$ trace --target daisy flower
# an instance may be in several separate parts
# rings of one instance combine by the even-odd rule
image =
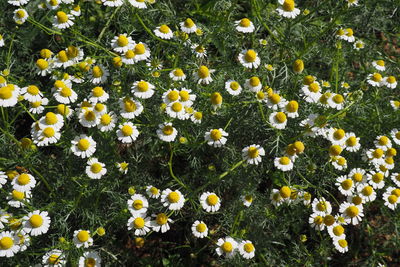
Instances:
[[[202,117],[203,117],[202,112],[198,111],[194,111],[191,116],[190,119],[195,123],[197,123],[195,124],[201,123]]]
[[[394,89],[397,87],[397,81],[395,76],[387,76],[389,77],[384,77],[382,82],[385,86],[389,88]]]
[[[164,24],[158,27],[154,30],[154,34],[158,37],[162,39],[171,39],[173,37],[173,33],[172,30],[166,25]]]
[[[155,220],[151,221],[150,224],[152,228],[153,231],[157,232],[161,231],[161,233],[164,233],[170,229],[169,223],[173,223],[173,221],[164,213],[160,213],[152,216],[155,217]]]
[[[294,18],[300,14],[300,10],[297,8],[295,8],[295,4],[294,0],[278,0],[279,4],[283,6],[278,7],[276,10],[279,14],[281,16],[288,18]]]
[[[48,251],[42,258],[42,262],[43,266],[54,267],[60,267],[65,266],[66,262],[65,255],[63,251],[56,249],[54,250]]]
[[[353,29],[349,28],[346,28],[344,31],[345,33],[343,37],[342,38],[342,39],[347,41],[351,43],[355,41],[354,33]]]
[[[120,113],[121,116],[126,119],[132,119],[140,115],[143,111],[143,106],[139,101],[132,99],[129,97],[124,97],[126,98],[121,98],[119,99]]]
[[[133,49],[135,54],[135,59],[138,61],[146,60],[150,58],[150,51],[149,47],[145,44],[141,42],[140,42],[136,44],[135,45]]]
[[[179,91],[176,89],[170,89],[164,93],[163,94],[162,98],[164,103],[169,104],[173,102],[179,101],[180,99]]]
[[[107,80],[107,78],[109,75],[110,74],[107,68],[100,64],[93,67],[91,72],[90,75],[90,81],[94,84],[105,83]]]
[[[347,223],[351,224],[356,225],[360,222],[361,222],[363,215],[364,217],[363,210],[363,206],[361,205],[355,205],[351,203],[345,202],[346,203],[342,203],[339,208],[339,212],[342,214],[345,219]]]
[[[0,233],[0,257],[12,257],[17,253],[18,253],[20,249],[19,242],[19,237],[13,232],[9,231],[5,231]]]
[[[133,6],[139,9],[146,9],[147,7],[145,1],[146,0],[128,0],[129,3]]]
[[[368,183],[375,189],[380,189],[384,187],[385,183],[384,178],[384,174],[381,172],[370,171],[369,175],[368,173],[367,175]]]
[[[129,163],[128,163],[124,161],[125,162],[117,163],[116,165],[118,169],[121,173],[126,174],[128,170]]]
[[[247,18],[243,18],[243,19],[235,21],[235,26],[237,31],[240,32],[245,33],[249,33],[254,32],[255,28],[254,24]]]
[[[117,117],[114,112],[110,111],[112,112],[102,114],[100,117],[99,123],[97,124],[98,130],[99,128],[101,132],[105,132],[110,131],[115,127],[117,121]]]
[[[193,235],[198,238],[203,238],[208,236],[208,228],[206,224],[202,221],[200,221],[196,220],[192,225],[191,228]]]
[[[28,247],[29,247],[31,243],[31,239],[30,236],[22,232],[21,232],[17,234],[17,235],[19,239],[20,252],[26,251]]]
[[[367,78],[367,83],[375,87],[379,87],[383,85],[383,79],[381,74],[377,73],[372,73],[374,74],[369,74]]]
[[[61,137],[61,133],[55,128],[51,126],[49,126],[39,130],[35,136],[33,142],[38,146],[48,146],[48,145],[57,143]]]
[[[363,203],[367,202],[371,202],[375,200],[377,195],[375,189],[374,191],[373,187],[366,183],[359,183],[357,187],[357,192],[360,194],[363,199]]]
[[[209,68],[203,65],[201,66],[200,66],[198,70],[194,74],[195,78],[198,79],[197,83],[200,84],[206,84],[206,85],[212,82],[213,80],[210,74],[214,72],[215,70]]]
[[[131,143],[135,141],[139,135],[139,132],[136,126],[134,126],[132,122],[126,122],[124,123],[119,125],[119,130],[117,130],[117,132],[118,140],[122,142],[123,143]]]
[[[345,230],[343,226],[335,222],[332,226],[327,228],[328,232],[328,233],[332,239],[345,239],[346,235],[345,234]]]
[[[12,84],[8,84],[8,85],[1,87],[0,88],[0,106],[3,107],[9,107],[14,106],[17,104],[19,95],[20,89],[19,87]]]
[[[256,92],[255,93],[261,90],[262,89],[262,85],[260,79],[258,77],[254,76],[249,79],[246,79],[244,86],[244,87],[252,92]]]
[[[93,108],[86,107],[82,109],[81,110],[78,116],[79,119],[79,123],[84,127],[90,128],[95,127],[99,124],[100,120],[100,115],[99,117],[93,109]]]
[[[104,6],[117,7],[122,6],[124,2],[121,0],[101,0]]]
[[[13,12],[14,14],[13,18],[16,23],[18,24],[22,24],[27,20],[29,16],[26,10],[21,8],[19,9],[18,9]]]
[[[157,199],[160,195],[160,190],[157,188],[151,185],[150,185],[146,187],[146,191],[147,195],[151,198]]]
[[[351,152],[355,152],[359,150],[361,148],[360,139],[359,137],[355,137],[357,136],[353,133],[351,132],[349,133],[345,133],[345,144],[344,142],[345,148],[346,150]]]
[[[64,124],[64,120],[62,115],[53,113],[54,112],[47,112],[45,116],[41,117],[38,122],[40,129],[43,129],[47,127],[52,127],[56,130],[60,130],[63,126]]]
[[[334,156],[336,157],[331,157],[331,161],[333,166],[338,170],[343,170],[347,169],[347,161],[344,157],[340,156]]]
[[[79,258],[79,267],[101,267],[101,265],[102,261],[100,256],[97,252],[93,251],[87,251],[82,254],[84,255]]]
[[[325,200],[323,197],[319,199],[317,198],[314,199],[311,205],[314,213],[322,214],[324,216],[328,214],[331,214],[332,210],[332,207],[329,201]]]
[[[246,259],[250,259],[254,257],[255,255],[255,248],[252,242],[248,240],[244,240],[240,242],[238,246],[238,250],[241,256]]]
[[[132,65],[136,63],[135,55],[134,51],[130,49],[125,52],[124,53],[122,57],[123,58],[119,58],[120,61],[123,61],[121,62],[128,65]],[[121,65],[122,67],[122,64]]]
[[[361,40],[357,40],[353,45],[354,49],[358,50],[363,49],[365,45],[363,41]]]
[[[228,92],[230,94],[234,96],[241,94],[242,88],[239,83],[233,80],[227,80],[229,81],[225,82],[225,88]]]
[[[24,98],[26,100],[30,102],[34,102],[39,101],[43,98],[43,94],[36,85],[29,85],[29,86],[21,88],[20,93]]]
[[[259,67],[260,63],[260,59],[256,51],[252,49],[248,49],[250,50],[242,50],[238,57],[239,62],[245,67],[248,68],[252,69],[253,68],[255,69]]]
[[[353,194],[355,186],[353,180],[347,176],[346,176],[342,175],[344,176],[340,176],[336,179],[336,183],[335,184],[338,188],[341,193],[345,196],[349,196]]]
[[[214,111],[222,106],[223,99],[221,94],[218,92],[213,92],[210,97],[210,102],[211,100],[212,107]]]
[[[325,226],[323,222],[323,215],[322,215],[319,213],[314,213],[312,214],[311,214],[308,221],[312,228],[314,228],[316,230],[321,231],[325,229]]]
[[[217,129],[213,129],[208,132],[205,133],[205,140],[206,140],[208,145],[216,147],[221,147],[225,144],[227,140],[226,136],[228,136],[228,133],[226,132],[221,128]]]
[[[93,245],[93,239],[90,235],[90,231],[86,230],[75,230],[73,236],[73,242],[77,248],[79,248],[83,246],[84,248],[88,248],[89,246]]]
[[[107,101],[109,97],[109,95],[108,93],[104,91],[103,87],[97,86],[93,88],[89,96],[89,100],[91,103],[95,103],[99,102],[103,103]]]
[[[92,156],[96,150],[96,143],[93,139],[92,137],[82,134],[80,135],[75,137],[71,142],[72,146],[71,145],[71,150],[74,154],[75,155],[82,158],[87,158]]]
[[[394,100],[390,100],[390,103],[392,107],[394,110],[398,110],[400,107],[400,101]]]
[[[146,217],[145,214],[134,214],[128,221],[127,227],[128,225],[128,230],[134,230],[134,235],[137,236],[141,236],[145,235],[150,231],[151,225],[151,221],[150,217]]]
[[[99,162],[97,158],[90,158],[87,163],[86,169],[86,173],[90,179],[99,179],[106,174],[107,170],[104,163]]]
[[[58,11],[54,17],[53,20],[53,26],[56,28],[61,29],[65,29],[70,27],[74,24],[73,19],[74,21],[74,16],[66,13],[62,11]]]
[[[332,93],[328,99],[327,98],[327,103],[329,106],[330,107],[339,110],[343,109],[344,107],[345,102],[344,101],[344,97],[340,94]]]
[[[348,251],[348,242],[344,239],[333,239],[333,243],[335,247],[335,249],[339,251],[340,253],[344,253]]]
[[[271,110],[276,110],[280,107],[283,106],[286,101],[286,100],[277,93],[271,92],[269,92],[267,96],[266,101],[267,107],[273,109]]]
[[[308,85],[304,85],[301,89],[301,91],[300,93],[304,98],[306,102],[313,103],[317,103],[321,96],[322,96],[321,92],[321,88],[319,82],[315,81]]]
[[[272,112],[269,117],[269,121],[272,126],[273,127],[277,129],[283,129],[286,127],[287,123],[287,117],[285,113],[281,112]]]
[[[150,83],[143,80],[138,81],[134,82],[131,88],[131,91],[134,95],[135,96],[139,98],[146,99],[150,98],[154,94],[154,90],[155,86]]]
[[[129,35],[128,37],[126,33],[125,33],[114,37],[112,41],[111,42],[111,46],[114,51],[120,53],[125,53],[129,50],[130,50],[134,49],[135,43]]]
[[[388,207],[389,209],[394,210],[396,209],[398,204],[400,203],[400,199],[398,195],[385,193],[383,195],[384,205]]]
[[[284,156],[282,157],[278,157],[274,159],[274,166],[278,169],[282,171],[289,171],[293,169],[293,165],[294,165],[292,161],[289,157]]]
[[[328,131],[326,134],[326,138],[334,145],[338,145],[342,146],[345,144],[346,140],[346,132],[342,129],[332,128],[328,130]]]
[[[76,6],[75,4],[71,10],[71,14],[76,17],[79,17],[81,14],[81,9],[79,5],[77,3]]]
[[[384,163],[384,159],[385,155],[384,156],[385,151],[384,150],[380,148],[375,148],[377,149],[370,149],[367,151],[366,152],[366,156],[371,163],[377,165],[375,164],[380,164]]]
[[[65,85],[56,89],[56,91],[53,95],[57,102],[64,104],[68,104],[76,102],[76,101],[78,97],[77,93],[69,87]]]
[[[24,207],[25,205],[24,201],[25,202],[30,202],[31,195],[31,191],[21,192],[14,189],[13,191],[9,193],[9,196],[7,196],[8,204],[10,206],[16,208]]]
[[[382,60],[374,60],[376,61],[372,61],[372,66],[379,71],[385,71],[386,67],[385,66],[385,62]]]
[[[35,187],[36,183],[36,179],[31,175],[26,173],[24,173],[17,175],[13,180],[12,178],[11,184],[13,188],[14,189],[21,192],[26,192],[31,191],[31,189]]]
[[[261,156],[264,156],[265,154],[265,150],[259,145],[253,144],[253,145],[245,147],[242,151],[242,155],[243,159],[247,161],[248,164],[252,164],[259,165],[257,164],[261,162]]]
[[[196,32],[197,28],[196,24],[195,24],[191,18],[187,18],[184,22],[180,22],[179,24],[182,31],[188,34]]]
[[[8,0],[8,4],[16,6],[22,6],[28,3],[30,1],[28,0]]]
[[[400,187],[400,173],[395,172],[397,173],[392,173],[391,175],[391,179],[396,185],[396,186]]]
[[[142,195],[140,194],[135,194],[130,197],[132,198],[127,201],[128,208],[132,215],[143,214],[145,214],[146,213],[149,206],[147,199]]]
[[[177,101],[169,104],[168,104],[165,110],[168,115],[172,118],[177,118],[181,120],[187,119],[189,116],[190,115],[186,113],[184,106],[181,102]]]
[[[377,136],[375,142],[374,140],[374,145],[378,148],[379,148],[385,151],[390,148],[392,147],[392,143],[390,139],[386,136],[380,135],[381,136]]]
[[[232,258],[236,253],[236,252],[238,245],[236,241],[232,238],[228,236],[224,238],[219,238],[216,245],[218,246],[216,249],[216,251],[219,256],[223,255],[228,258]]]
[[[159,124],[159,129],[157,129],[157,135],[162,141],[169,142],[173,142],[176,138],[178,132],[177,131],[173,126],[172,128],[172,123],[162,123],[164,124]]]
[[[206,192],[204,192],[200,197],[199,201],[202,206],[203,209],[208,212],[215,212],[219,210],[221,205],[221,201],[219,197],[214,193]]]
[[[36,236],[44,234],[48,231],[50,226],[51,220],[49,216],[48,217],[48,212],[46,211],[35,210],[35,211],[28,213],[28,215],[23,217],[24,222],[22,231],[32,236]]]
[[[191,46],[191,50],[192,49],[194,54],[195,54],[197,58],[203,58],[207,56],[207,51],[204,46],[196,44],[194,44]]]
[[[173,70],[169,73],[169,77],[174,81],[184,81],[186,78],[186,76],[182,69],[178,68],[177,68]]]
[[[185,199],[181,192],[178,190],[173,191],[169,189],[166,189],[162,191],[161,196],[161,203],[162,201],[164,207],[168,207],[169,210],[180,210],[184,205]]]
[[[30,112],[34,114],[39,114],[43,113],[45,109],[44,106],[48,105],[49,100],[46,98],[42,98],[40,101],[32,102],[29,103],[30,106],[29,111]]]
[[[192,106],[194,101],[195,101],[196,97],[196,95],[195,94],[191,94],[192,90],[188,89],[184,87],[179,91],[179,102],[183,104],[185,107],[189,107]]]
[[[351,170],[348,175],[348,178],[352,179],[355,183],[362,183],[366,182],[365,170],[360,168],[355,168]]]
[[[299,116],[298,111],[299,105],[297,101],[293,100],[292,100],[287,102],[287,101],[283,103],[285,113],[287,114],[287,117],[291,118],[295,118]]]

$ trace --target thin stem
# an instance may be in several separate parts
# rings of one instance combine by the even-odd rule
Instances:
[[[172,167],[172,163],[174,151],[172,146],[170,143],[170,148],[171,152],[170,153],[170,157],[168,162],[169,170],[171,177],[179,184],[187,190],[189,190],[189,189],[174,173]]]

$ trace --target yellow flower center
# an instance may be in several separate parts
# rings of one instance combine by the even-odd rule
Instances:
[[[254,251],[255,249],[252,243],[246,243],[243,247],[244,250],[248,253],[250,253]]]
[[[388,198],[388,202],[391,204],[393,204],[397,203],[398,197],[395,195],[390,195]]]
[[[276,121],[279,123],[284,123],[287,119],[286,115],[284,115],[286,114],[282,112],[278,112],[275,116]]]
[[[396,82],[396,78],[393,76],[389,76],[386,81],[391,84],[394,84]]]
[[[383,66],[381,67],[385,66],[385,62],[382,60],[377,60],[376,63],[378,66]]]
[[[217,129],[213,129],[210,134],[210,137],[215,141],[220,140],[222,136],[222,132],[221,131]]]
[[[246,195],[245,198],[246,201],[249,202],[253,202],[253,197],[250,195]]]
[[[342,95],[338,94],[337,94],[332,98],[335,103],[338,104],[343,103],[344,101],[344,99]]]
[[[225,242],[221,245],[221,249],[226,253],[228,253],[232,252],[233,248],[232,244],[229,242]]]
[[[31,180],[29,175],[24,173],[22,174],[18,177],[18,181],[17,179],[19,185],[25,185],[29,184]]]
[[[201,233],[205,232],[206,230],[206,225],[204,223],[200,223],[196,226],[196,230]]]
[[[124,35],[122,35],[122,34],[118,36],[117,42],[118,46],[123,47],[127,46],[129,43],[129,42],[128,38]]]
[[[279,163],[282,165],[289,165],[290,163],[290,159],[287,157],[282,157],[279,159]]]
[[[159,191],[156,187],[151,187],[150,190],[151,194],[156,195],[160,192]]]
[[[85,230],[81,230],[83,231],[79,231],[77,235],[77,239],[81,242],[83,243],[84,242],[88,241],[90,237],[89,232]]]
[[[170,32],[171,31],[169,27],[166,25],[164,24],[160,26],[159,30],[160,32],[165,34]]]
[[[303,80],[303,84],[306,85],[311,85],[315,80],[315,78],[313,77],[314,76],[308,75],[304,77]]]
[[[168,221],[168,216],[166,215],[167,214],[161,213],[157,215],[156,220],[157,224],[159,225],[163,225],[167,223]]]
[[[0,88],[0,98],[3,99],[10,99],[12,96],[12,91],[13,91],[11,87],[9,86],[5,86]]]
[[[99,163],[93,163],[90,167],[91,172],[96,173],[94,174],[100,173],[103,168],[101,164]]]
[[[253,50],[251,49],[247,51],[245,55],[245,60],[248,62],[255,62],[257,57],[257,53]]]
[[[298,59],[296,60],[295,61],[293,67],[294,71],[298,73],[301,73],[304,69],[304,62],[302,60]]]
[[[280,102],[281,98],[279,94],[276,94],[274,93],[268,96],[268,97],[273,104],[278,104]]]
[[[218,196],[214,194],[210,194],[207,198],[206,200],[207,204],[211,206],[215,206],[219,201],[219,197]]]
[[[43,218],[39,215],[35,214],[33,215],[29,218],[29,222],[33,228],[37,228],[41,226],[42,226],[43,222]]]
[[[146,52],[146,48],[145,48],[144,44],[140,43],[138,45],[137,43],[134,49],[135,54],[141,55],[145,53]]]
[[[77,144],[78,148],[82,151],[84,151],[88,150],[90,146],[90,142],[86,139],[80,139]]]
[[[108,114],[103,114],[100,119],[101,124],[104,125],[108,125],[110,124],[112,119],[110,115]]]
[[[0,246],[1,250],[7,250],[11,248],[12,246],[13,248],[14,243],[13,239],[9,237],[5,236],[0,239]]]
[[[333,135],[334,139],[338,140],[342,140],[340,139],[344,138],[345,134],[345,131],[342,129],[337,129],[339,130],[334,131]]]
[[[194,118],[198,120],[201,120],[202,118],[202,112],[195,112],[194,114]]]
[[[391,194],[393,195],[397,195],[395,196],[400,197],[400,189],[399,188],[395,188],[397,189],[392,190]]]
[[[332,228],[334,229],[332,229],[335,236],[340,236],[344,233],[344,229],[343,226],[339,225],[336,226]]]
[[[61,262],[60,255],[55,254],[51,254],[48,259],[48,263],[54,265],[59,264]]]
[[[314,223],[318,225],[321,225],[323,222],[323,217],[318,215],[318,217],[317,215],[314,219]]]
[[[373,182],[378,183],[380,183],[383,179],[384,177],[382,173],[375,173],[372,177]]]
[[[29,94],[34,95],[38,95],[39,93],[39,89],[38,87],[34,85],[30,85],[29,87],[28,85],[27,91]]]
[[[203,79],[208,77],[209,75],[209,71],[208,67],[207,67],[203,65],[204,66],[200,66],[200,68],[198,70],[198,76]]]
[[[377,149],[372,153],[373,157],[378,159],[382,157],[384,153],[385,152],[381,149],[379,148]]]
[[[69,59],[72,59],[78,56],[79,55],[79,51],[77,47],[73,46],[68,46],[67,52],[66,52]]]
[[[162,130],[164,135],[172,135],[173,131],[173,127],[169,125],[165,126],[164,126]]]
[[[104,93],[104,91],[102,87],[96,87],[92,89],[93,96],[97,97],[101,97]]]
[[[177,203],[180,199],[180,195],[176,192],[172,191],[174,192],[169,193],[167,198],[169,199],[167,200],[171,203]]]
[[[346,248],[348,245],[347,241],[344,239],[342,239],[338,241],[339,246],[343,248]]]
[[[361,197],[356,195],[357,196],[353,196],[352,199],[352,203],[356,205],[358,205],[362,204],[362,199]]]
[[[171,107],[171,108],[174,112],[178,112],[182,111],[183,107],[181,103],[177,102],[174,102]]]
[[[240,25],[242,27],[246,27],[246,28],[250,26],[251,25],[251,21],[247,18],[243,18],[242,20],[241,18]]]
[[[320,88],[318,84],[314,82],[309,85],[309,89],[311,92],[315,93],[319,92]]]
[[[350,137],[346,140],[346,145],[352,147],[357,145],[357,141],[356,137],[352,136]]]
[[[58,11],[56,15],[57,17],[58,22],[60,23],[64,23],[68,21],[68,17],[66,13],[62,11]]]
[[[16,13],[17,17],[21,19],[22,18],[24,18],[26,14],[24,10],[18,10]]]
[[[133,50],[129,50],[125,53],[125,57],[128,59],[131,59],[135,57],[135,52]]]
[[[249,146],[248,152],[248,156],[251,158],[257,158],[259,156],[259,152],[257,148],[253,146],[251,146],[250,148]]]
[[[44,70],[48,68],[49,64],[46,60],[42,59],[38,59],[36,62],[37,67],[41,70]]]
[[[214,105],[218,105],[222,103],[222,97],[220,93],[216,92],[215,92],[211,94],[211,103]]]
[[[397,139],[400,139],[400,131],[398,132],[397,132],[395,136],[396,136]],[[398,103],[400,104],[400,102]],[[400,105],[399,105],[399,106],[400,106]]]
[[[64,85],[60,91],[60,95],[64,97],[70,97],[72,95],[72,91],[69,87],[65,86]]]
[[[289,198],[291,196],[291,192],[292,192],[290,188],[288,186],[284,186],[280,189],[279,193],[282,198]]]
[[[182,102],[188,101],[190,98],[190,96],[188,92],[186,91],[180,91],[179,94],[180,97]]]
[[[140,92],[144,92],[148,91],[149,88],[149,84],[148,83],[144,81],[140,81],[137,85],[137,87]]]
[[[124,125],[121,130],[122,134],[125,136],[131,136],[133,132],[133,128],[129,125]]]
[[[379,145],[384,146],[388,144],[389,142],[389,138],[385,136],[381,136],[378,141]]]
[[[316,206],[319,211],[326,211],[327,209],[327,203],[324,201],[322,201],[318,203],[317,206]]]
[[[139,199],[135,200],[134,201],[132,204],[132,206],[135,210],[139,210],[143,208],[143,201]]]
[[[341,185],[343,189],[348,190],[352,187],[353,183],[354,182],[350,179],[345,179],[347,180],[342,181]]]
[[[140,217],[137,217],[133,222],[134,226],[136,229],[140,229],[144,227],[145,223],[144,219]]]
[[[298,102],[294,100],[290,101],[286,106],[286,110],[291,113],[293,113],[297,111],[299,106]]]
[[[179,68],[174,70],[174,75],[178,77],[180,77],[184,75],[184,73],[182,69]]]
[[[178,92],[174,90],[175,91],[170,91],[167,96],[168,99],[172,102],[178,100],[179,96],[179,93]]]
[[[184,26],[188,28],[192,28],[194,25],[194,23],[192,19],[188,18],[184,21]]]
[[[12,192],[12,196],[14,200],[19,200],[19,201],[24,199],[25,196],[24,192],[16,191],[18,190],[13,190]]]
[[[349,206],[346,210],[346,214],[350,217],[352,218],[357,216],[359,213],[359,209],[355,206]]]
[[[43,135],[48,138],[53,137],[55,134],[55,130],[51,127],[46,127],[43,131]]]
[[[124,109],[128,112],[133,112],[137,109],[136,105],[134,101],[130,99],[124,99]]]
[[[285,0],[283,4],[283,10],[289,12],[293,11],[295,7],[295,3],[294,0]]]
[[[94,66],[92,71],[93,77],[98,78],[102,77],[103,73],[102,69],[98,66]]]
[[[205,52],[205,48],[202,46],[200,45],[196,47],[195,50],[197,53],[204,53]]]
[[[253,87],[255,87],[259,85],[260,84],[260,80],[259,78],[254,76],[255,77],[251,77],[249,81],[249,84]]]
[[[339,164],[337,165],[344,166],[345,165],[347,161],[346,160],[344,157],[340,157],[335,161]]]
[[[381,74],[377,73],[374,73],[372,77],[372,80],[376,82],[381,82],[382,78]]]
[[[323,219],[325,225],[330,226],[334,224],[335,223],[335,219],[334,216],[330,215],[326,215]]]
[[[88,121],[94,121],[96,118],[96,114],[93,112],[95,111],[87,110],[84,115],[85,119]]]
[[[230,89],[234,90],[234,91],[238,90],[240,86],[238,82],[234,81],[230,83]]]
[[[93,258],[88,258],[86,259],[85,260],[85,267],[95,267],[96,265],[96,260]]]
[[[363,178],[363,175],[360,173],[356,173],[351,177],[357,182],[361,182]]]

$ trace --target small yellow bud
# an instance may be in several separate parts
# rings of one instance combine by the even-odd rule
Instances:
[[[136,192],[135,187],[131,186],[130,188],[129,186],[128,192],[130,195],[134,195]]]
[[[98,227],[96,231],[99,236],[104,236],[106,232],[104,227]]]

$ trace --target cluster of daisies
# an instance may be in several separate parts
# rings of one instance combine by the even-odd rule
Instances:
[[[181,210],[185,203],[185,196],[178,190],[172,190],[168,188],[162,191],[154,186],[150,185],[146,187],[146,193],[147,197],[141,194],[134,192],[126,203],[131,214],[127,224],[128,230],[133,232],[134,236],[143,236],[152,231],[164,233],[170,230],[170,224],[174,223],[170,217],[174,211]],[[229,236],[225,238],[220,238],[217,243],[217,247],[216,251],[218,255],[224,255],[231,258],[238,250],[244,258],[249,259],[254,257],[255,249],[251,241],[245,240],[238,242]],[[218,195],[212,192],[203,192],[199,198],[199,203],[204,211],[210,213],[217,212],[221,206],[221,200]],[[197,238],[203,238],[208,236],[208,226],[203,220],[196,220],[191,227],[193,236]],[[166,210],[159,213],[154,213],[150,216],[147,215],[152,206],[157,208],[157,202],[150,206],[147,198],[154,199],[160,199],[160,208]],[[252,196],[243,196],[243,205],[247,207],[251,205],[252,201]]]

